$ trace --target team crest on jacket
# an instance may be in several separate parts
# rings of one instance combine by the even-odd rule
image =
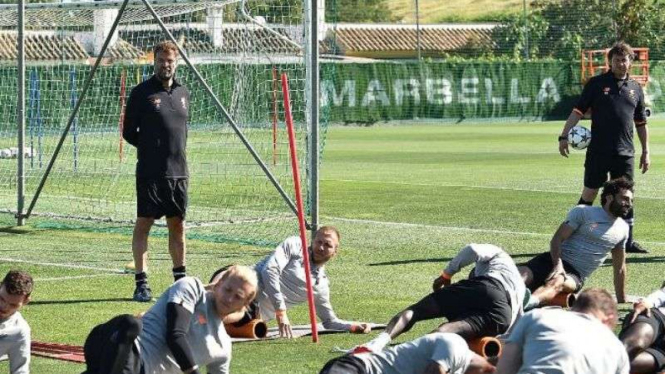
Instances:
[[[186,110],[187,110],[187,105],[186,100],[183,96],[181,99],[182,108]]]
[[[634,89],[630,89],[632,90],[629,90],[629,95],[631,99],[635,99],[635,96],[636,94]]]
[[[160,109],[161,99],[157,97],[151,99],[151,102],[156,109]]]
[[[606,95],[608,95],[611,89],[610,87],[604,87],[603,89],[603,93]]]

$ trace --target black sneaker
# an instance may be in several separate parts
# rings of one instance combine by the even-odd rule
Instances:
[[[142,284],[137,286],[134,292],[133,296],[133,300],[139,302],[151,302],[152,300],[152,294],[151,290],[148,286],[146,282]]]
[[[643,247],[638,242],[634,241],[630,247],[626,248],[626,252],[629,253],[637,253],[644,254],[649,253],[649,251]]]

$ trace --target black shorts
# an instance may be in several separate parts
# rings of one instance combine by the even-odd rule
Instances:
[[[141,180],[137,179],[136,183],[137,201],[137,217],[142,217],[158,219],[165,215],[167,218],[176,217],[185,218],[188,199],[187,195],[188,183],[188,179],[173,179]]]
[[[554,268],[550,252],[545,252],[535,257],[526,263],[519,265],[529,268],[533,275],[532,282],[528,287],[532,293],[533,292],[540,287],[544,285],[548,277]],[[582,288],[584,284],[581,276],[570,264],[562,260],[566,276],[572,278],[576,283],[576,287],[574,292],[579,292]]]
[[[657,372],[665,371],[665,315],[662,314],[658,308],[652,308],[650,318],[643,314],[639,315],[634,323],[640,322],[647,323],[652,327],[655,334],[655,339],[653,344],[648,348],[645,351],[653,356],[657,364],[658,369]],[[618,338],[622,339],[624,333],[631,325],[631,321],[634,312],[631,312],[624,317],[621,331]]]
[[[128,354],[128,358],[122,370],[118,373],[110,373],[111,368],[118,354],[119,345],[117,341],[118,335],[121,331],[126,326],[128,321],[136,318],[130,315],[120,315],[108,321],[93,328],[86,340],[84,346],[84,353],[87,369],[83,374],[140,374],[142,370],[140,356],[136,344],[132,344],[131,350]]]
[[[494,278],[481,276],[470,279],[465,279],[443,288],[431,294],[434,300],[438,304],[441,316],[446,318],[449,322],[462,321],[468,322],[477,336],[494,336],[504,333],[510,325],[512,318],[512,309],[510,303],[510,296],[500,282]]]
[[[634,173],[634,156],[607,155],[599,154],[587,151],[585,163],[584,186],[591,189],[598,189],[602,187],[604,183],[610,179],[615,179],[621,177],[625,177],[633,181]]]
[[[365,363],[360,359],[352,355],[345,355],[328,361],[319,373],[320,374],[366,374]]]

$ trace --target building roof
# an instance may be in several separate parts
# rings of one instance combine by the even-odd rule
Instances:
[[[27,34],[25,40],[25,59],[31,61],[68,60],[84,60],[88,58],[88,55],[79,43],[71,36],[63,38],[55,37],[55,35],[43,34]],[[16,60],[17,56],[17,32],[2,32],[0,35],[0,60]]]
[[[442,54],[446,52],[455,51],[471,47],[477,48],[485,46],[489,48],[492,44],[491,35],[495,24],[468,24],[462,25],[456,24],[422,25],[418,28],[414,25],[349,24],[339,24],[329,30],[327,39],[332,42],[327,45],[335,44],[341,54],[352,56],[360,56],[381,53],[385,54],[416,51],[418,47],[418,31],[420,35],[420,44],[421,52],[428,54]]]

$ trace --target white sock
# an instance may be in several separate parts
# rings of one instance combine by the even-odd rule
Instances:
[[[364,345],[373,352],[377,353],[383,350],[383,348],[391,342],[391,338],[389,334],[385,332],[381,332],[378,336],[367,343]]]

